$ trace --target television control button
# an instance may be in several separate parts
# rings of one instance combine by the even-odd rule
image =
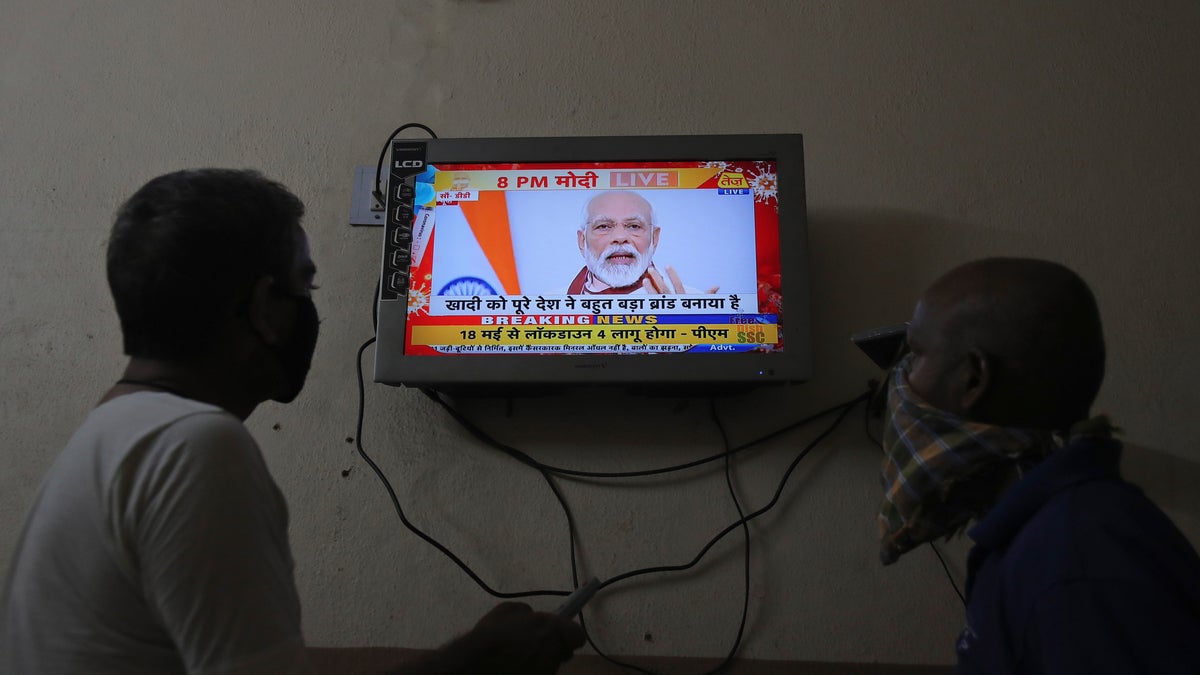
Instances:
[[[396,271],[390,275],[388,285],[391,290],[399,292],[405,291],[407,288],[407,284],[410,276],[405,272]]]

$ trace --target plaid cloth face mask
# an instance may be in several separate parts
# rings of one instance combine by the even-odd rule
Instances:
[[[1035,464],[1057,447],[1051,432],[998,426],[968,421],[929,405],[910,389],[906,374],[912,356],[908,354],[891,372],[888,389],[888,417],[883,439],[882,483],[885,493],[877,519],[881,538],[881,560],[884,565],[892,564],[904,553],[924,543],[959,533],[974,519],[987,510],[1001,491],[1024,470]]]

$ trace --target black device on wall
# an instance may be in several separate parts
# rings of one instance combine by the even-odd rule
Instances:
[[[851,336],[851,341],[857,346],[880,368],[886,370],[892,367],[907,348],[906,338],[909,323],[902,323],[889,325],[860,332]]]
[[[733,135],[395,140],[388,156],[387,208],[378,309],[375,380],[381,383],[451,390],[519,390],[574,385],[625,385],[637,388],[726,387],[806,381],[812,374],[812,361],[803,148],[801,135]]]

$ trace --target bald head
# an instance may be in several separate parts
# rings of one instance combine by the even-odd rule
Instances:
[[[917,304],[910,330],[910,343],[914,352],[914,365],[909,377],[915,390],[933,404],[970,419],[1014,426],[1063,429],[1086,417],[1103,378],[1105,352],[1098,309],[1090,289],[1077,274],[1057,263],[1035,259],[993,258],[972,262],[952,270],[933,283]]]
[[[647,225],[655,225],[652,205],[639,193],[628,190],[608,190],[592,196],[586,203],[584,210],[584,222],[580,224],[580,229],[586,229],[587,225],[597,218],[607,217],[612,218],[612,213],[637,217],[644,219]]]

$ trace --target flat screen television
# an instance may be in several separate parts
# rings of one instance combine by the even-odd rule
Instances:
[[[518,392],[575,385],[622,385],[633,388],[696,391],[804,381],[813,373],[802,136],[761,135],[412,139],[394,140],[390,149],[374,375],[379,383],[457,391]]]

